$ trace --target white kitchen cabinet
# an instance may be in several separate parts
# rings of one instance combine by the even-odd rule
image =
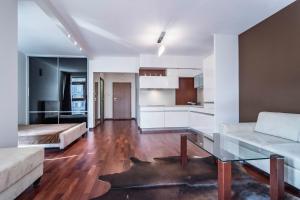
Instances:
[[[179,81],[178,77],[168,76],[167,77],[167,88],[174,89],[175,89],[179,88]]]
[[[201,119],[197,117],[199,116],[198,113],[193,112],[189,112],[189,127],[195,130],[198,130],[199,126],[198,128],[199,124],[199,119]]]
[[[203,88],[203,74],[202,73],[197,75],[194,77],[194,88]]]
[[[185,77],[194,77],[202,72],[200,69],[167,69],[167,76]]]
[[[140,127],[143,129],[152,129],[185,128],[190,128],[204,133],[209,135],[215,131],[215,121],[213,112],[213,109],[207,109],[202,107],[192,106],[140,106]]]
[[[188,111],[165,111],[165,127],[168,128],[181,128],[188,127],[189,125],[189,115]]]
[[[179,87],[179,81],[178,77],[160,76],[141,76],[139,77],[140,83],[140,85],[139,83],[141,89],[175,89]]]
[[[164,123],[165,120],[164,111],[142,111],[140,114],[140,126],[142,129],[153,128],[164,128],[165,124]]]
[[[190,123],[189,124],[190,128],[194,129],[194,130],[209,134],[214,132],[215,131],[214,124],[214,115],[206,113],[203,113],[195,111],[190,111],[189,114],[189,119]]]

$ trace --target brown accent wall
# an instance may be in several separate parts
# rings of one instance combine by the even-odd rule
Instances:
[[[197,90],[198,89],[194,88],[194,78],[186,78],[180,77],[179,80],[179,87],[180,88],[176,89],[176,105],[187,105],[187,102],[197,102]]]
[[[259,112],[266,111],[300,113],[300,2],[299,0],[257,25],[243,33],[239,37],[240,81],[240,122],[252,121],[256,121]]]

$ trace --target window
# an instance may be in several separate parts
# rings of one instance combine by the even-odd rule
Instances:
[[[72,77],[71,80],[71,95],[72,103],[71,105],[72,109],[72,113],[73,115],[78,114],[82,114],[83,111],[86,111],[86,93],[85,89],[86,83],[86,78],[84,77]]]

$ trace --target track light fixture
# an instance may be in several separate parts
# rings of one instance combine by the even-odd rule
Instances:
[[[162,43],[164,38],[166,34],[166,32],[164,31],[162,32],[161,33],[157,41],[157,42],[159,45],[158,51],[158,55],[159,57],[163,54],[165,50],[165,47]]]

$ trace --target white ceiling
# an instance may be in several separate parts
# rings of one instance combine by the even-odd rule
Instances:
[[[80,52],[79,48],[75,47],[71,40],[64,34],[54,20],[45,14],[41,8],[37,4],[32,1],[19,1],[18,10],[18,42],[19,50],[27,54],[32,55],[73,55],[78,56],[83,54]]]
[[[213,50],[213,33],[238,34],[248,29],[293,2],[295,0],[190,0],[91,0],[87,1],[79,0],[44,0],[49,2],[60,15],[61,19],[66,19],[66,21],[72,21],[72,29],[77,31],[83,39],[81,41],[93,56],[109,55],[122,56],[144,54],[156,54],[157,50],[157,45],[156,43],[161,31],[167,31],[164,41],[167,55],[199,55],[204,56],[210,54]],[[27,2],[23,2],[20,8],[20,14],[19,18],[20,22],[20,48],[26,52],[36,52],[56,54],[70,54],[79,55],[78,48],[74,47],[70,41],[53,22],[42,13],[40,9]]]

